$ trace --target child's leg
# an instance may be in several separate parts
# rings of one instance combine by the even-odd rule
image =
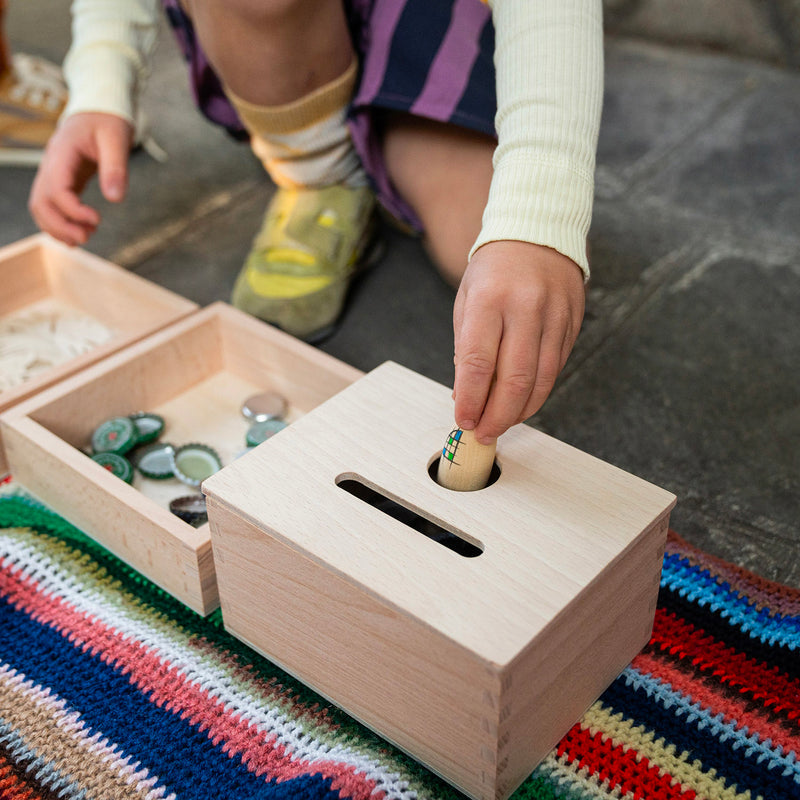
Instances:
[[[457,287],[467,265],[468,254],[480,231],[483,211],[487,202],[492,174],[492,157],[496,144],[494,139],[483,134],[448,124],[400,113],[387,115],[383,135],[384,155],[390,178],[399,193],[415,212],[424,226],[426,244],[434,261],[447,281]]]
[[[351,66],[354,54],[341,0],[284,0],[269,2],[261,0],[233,0],[223,3],[206,0],[182,0],[191,17],[198,37],[209,60],[227,88],[240,98],[257,105],[276,106],[293,102],[339,77]]]
[[[347,127],[347,114],[359,70],[342,0],[233,0],[224,4],[205,0],[184,0],[184,8],[191,16],[194,33],[250,137],[252,149],[279,188],[266,213],[263,224],[234,288],[232,304],[305,339],[317,339],[329,330],[342,309],[348,285],[360,266],[374,230],[374,199]]]

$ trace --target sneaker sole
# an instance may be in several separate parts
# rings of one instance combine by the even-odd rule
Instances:
[[[320,343],[332,335],[338,328],[351,291],[356,281],[382,258],[386,250],[386,243],[382,236],[376,231],[373,237],[373,241],[369,243],[360,260],[359,266],[351,278],[349,284],[342,307],[336,319],[327,325],[303,337],[302,340],[309,344],[315,345]]]

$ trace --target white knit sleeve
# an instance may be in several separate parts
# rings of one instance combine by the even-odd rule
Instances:
[[[575,261],[589,278],[586,243],[593,205],[595,158],[603,95],[603,37],[601,0],[490,0],[496,37],[495,56],[498,107],[496,121],[498,139],[489,199],[483,218],[482,230],[469,255],[485,243],[497,240],[523,240],[551,247]]]
[[[74,0],[72,7],[72,43],[64,62],[64,73],[69,90],[69,99],[63,117],[80,112],[96,111],[118,115],[135,124],[137,103],[148,72],[148,60],[156,42],[160,9],[159,0]]]

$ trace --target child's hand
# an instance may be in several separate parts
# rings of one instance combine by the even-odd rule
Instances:
[[[93,208],[80,202],[80,196],[91,177],[97,172],[101,191],[104,197],[111,202],[120,202],[126,194],[128,177],[128,160],[133,134],[133,126],[121,117],[104,113],[78,113],[67,118],[57,129],[49,141],[32,186],[28,207],[33,218],[42,230],[70,245],[85,244],[100,222],[100,214]]]
[[[488,242],[475,252],[466,270],[456,298],[454,312],[455,356],[455,421],[461,428],[474,429],[477,440],[487,443],[515,424],[528,418],[542,406],[566,361],[580,329],[585,303],[583,272],[573,261],[550,248],[518,241]]]

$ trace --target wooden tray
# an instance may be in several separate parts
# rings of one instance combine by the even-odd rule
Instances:
[[[198,309],[196,304],[96,256],[77,248],[70,248],[43,234],[39,234],[0,249],[0,320],[44,306],[52,302],[80,313],[106,326],[112,334],[108,340],[86,352],[54,366],[11,389],[0,392],[0,413],[49,386]],[[0,476],[7,469],[0,438]]]
[[[428,469],[437,462],[453,418],[450,390],[389,362],[348,387],[252,453],[204,482],[225,628],[475,798],[506,798],[647,642],[652,628],[669,513],[676,499],[671,494],[522,424],[500,438],[497,457],[500,477],[482,491],[454,493],[432,480]],[[420,521],[429,534],[431,522],[466,546],[458,553],[414,527]],[[387,499],[376,504],[343,489],[358,483]],[[401,520],[386,513],[388,500],[404,508]]]
[[[288,422],[295,420],[361,376],[357,370],[225,304],[214,304],[19,404],[0,417],[11,471],[20,483],[104,546],[196,611],[206,614],[219,605],[208,523],[195,529],[167,510],[170,497],[197,492],[172,478],[168,483],[144,479],[138,474],[132,487],[90,460],[86,454],[93,429],[108,418],[144,410],[162,414],[167,424],[161,440],[177,445],[198,441],[217,449],[226,465],[244,448],[248,424],[241,414],[241,405],[249,395],[270,389],[281,393],[289,403]]]

